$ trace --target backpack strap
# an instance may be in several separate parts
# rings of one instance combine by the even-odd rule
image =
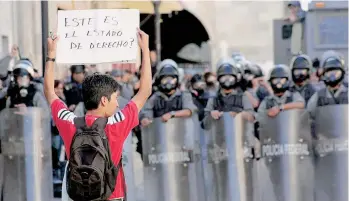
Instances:
[[[104,130],[107,124],[108,120],[109,119],[102,117],[98,117],[100,118],[97,118],[94,122],[91,127],[92,129],[103,130]]]
[[[75,117],[74,120],[74,124],[76,128],[76,129],[80,130],[78,129],[82,130],[82,129],[87,127],[85,120],[85,117]]]

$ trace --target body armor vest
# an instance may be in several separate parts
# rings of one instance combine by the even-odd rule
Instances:
[[[14,108],[16,104],[24,104],[28,107],[34,107],[34,103],[33,100],[37,90],[34,84],[30,84],[26,89],[28,93],[25,97],[22,97],[20,94],[20,90],[24,88],[19,88],[18,85],[16,85],[12,88],[9,89],[8,95],[10,99],[10,108]]]
[[[204,110],[207,104],[207,102],[208,100],[204,98],[199,96],[200,97],[193,95],[195,94],[192,94],[192,98],[195,105],[198,109],[198,111],[199,121],[201,121],[204,117],[205,110],[204,112]]]
[[[299,90],[295,87],[292,87],[290,91],[293,92],[299,92],[304,99],[306,104],[307,104],[312,95],[316,92],[316,91],[315,87],[311,84],[307,83],[304,87]]]
[[[71,105],[77,105],[78,103],[83,101],[82,93],[82,89],[77,83],[73,82],[69,83],[67,83],[64,89],[64,94],[66,98],[66,102],[68,107]]]
[[[266,106],[266,108],[267,110],[272,108],[273,107],[277,106],[276,102],[274,101],[272,100],[274,99],[267,99]],[[286,97],[286,100],[284,104],[291,103],[293,100],[292,92],[290,95]]]
[[[153,107],[154,118],[160,117],[165,114],[169,112],[174,111],[182,110],[182,94],[178,95],[176,95],[176,96],[169,100],[165,100],[162,96],[157,96],[154,102],[154,109]]]
[[[243,111],[243,93],[233,94],[234,95],[223,96],[220,92],[218,96],[214,100],[214,110],[216,110],[224,112],[236,112],[238,113]]]
[[[333,97],[335,96],[329,97],[327,95],[327,88],[322,88],[322,89],[318,91],[318,97],[317,106],[335,105],[338,104],[348,104],[348,92],[346,91],[341,92],[338,97]]]

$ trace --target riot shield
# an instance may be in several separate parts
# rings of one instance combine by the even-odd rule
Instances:
[[[252,152],[252,148],[254,145],[253,124],[243,119],[241,115],[237,115],[234,119],[229,113],[225,113],[219,120],[213,120],[211,129],[205,132],[205,144],[207,152],[207,157],[206,164],[204,164],[205,170],[205,181],[209,183],[206,184],[206,193],[208,200],[227,201],[253,201],[255,196],[253,185],[254,163]]]
[[[315,201],[344,201],[348,200],[348,105],[334,105],[332,106],[319,107],[316,111],[315,128],[316,137],[315,143],[315,151],[316,155],[315,160]]]
[[[134,176],[133,157],[133,153],[134,151],[132,141],[132,134],[131,132],[125,141],[123,147],[123,151],[122,158],[124,174],[127,188],[127,200],[129,201],[133,201],[137,200],[135,198],[136,193]]]
[[[2,153],[4,162],[3,189],[3,200],[20,201],[43,201],[52,200],[53,196],[52,167],[51,142],[50,121],[40,108],[25,108],[25,110],[11,109],[5,109],[0,112],[0,130]]]
[[[190,118],[177,118],[171,119],[165,123],[159,118],[154,119],[151,125],[142,128],[142,134],[144,169],[144,188],[146,200],[161,201],[198,201],[205,200],[203,176],[201,169],[200,155],[199,136],[199,127],[196,114]]]
[[[260,195],[262,201],[309,201],[313,200],[313,174],[314,170],[312,148],[312,139],[310,131],[310,122],[308,113],[303,110],[291,110],[281,112],[275,117],[262,116],[260,119],[260,139],[262,147],[262,159],[258,167]]]

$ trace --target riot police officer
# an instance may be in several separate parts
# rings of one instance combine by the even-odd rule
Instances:
[[[67,105],[72,112],[75,108],[78,103],[82,102],[82,83],[85,77],[85,66],[83,65],[72,65],[70,69],[71,73],[71,82],[67,83],[65,83],[64,92],[65,98],[66,96],[66,101]]]
[[[293,92],[290,91],[290,70],[286,65],[280,64],[277,65],[271,70],[270,75],[269,82],[273,90],[273,94],[268,96],[264,99],[260,105],[258,110],[258,114],[262,114],[267,113],[271,117],[275,117],[280,112],[284,110],[297,109],[304,109],[305,105],[303,97],[297,91]]]
[[[40,83],[33,82],[34,69],[31,62],[28,60],[21,60],[13,67],[13,76],[14,80],[11,83],[8,89],[7,94],[7,108],[13,108],[18,107],[16,108],[29,107],[39,107],[46,111],[46,115],[50,113],[47,102],[43,94],[43,87]]]
[[[241,89],[238,80],[238,76],[239,70],[235,65],[236,63],[230,58],[221,60],[218,64],[217,76],[220,87],[219,91],[217,93],[215,98],[210,98],[205,109],[205,116],[202,124],[205,129],[209,129],[212,119],[219,119],[223,114],[223,112],[230,112],[231,115],[234,116],[243,111],[243,117],[251,121],[254,119],[253,112],[253,107],[246,94]]]
[[[315,87],[309,82],[311,71],[312,73],[312,62],[310,59],[307,55],[298,55],[293,57],[290,64],[292,77],[293,85],[290,89],[290,91],[298,91],[304,99],[305,100],[305,104],[307,104],[310,98],[316,91]]]
[[[204,110],[206,106],[208,99],[209,95],[208,94],[205,90],[206,90],[206,84],[203,76],[199,74],[194,74],[190,81],[190,89],[193,101],[196,106],[197,106],[198,110],[199,121],[201,121],[204,117]]]
[[[147,102],[140,116],[142,126],[150,125],[152,117],[153,118],[161,117],[163,122],[167,122],[169,119],[173,118],[190,117],[192,113],[196,112],[197,108],[194,104],[191,96],[189,93],[180,91],[178,88],[179,84],[179,76],[178,67],[177,63],[170,59],[166,59],[159,64],[159,71],[157,75],[158,82],[158,91],[153,94]]]
[[[320,61],[320,66],[323,70],[322,78],[326,86],[326,87],[321,89],[314,94],[310,99],[308,103],[307,107],[313,119],[315,116],[315,111],[316,107],[339,104],[348,104],[348,88],[343,84],[345,73],[344,61],[340,54],[333,51],[329,51],[324,53]]]
[[[242,83],[243,87],[242,88],[246,90],[253,95],[253,99],[250,95],[249,98],[252,104],[255,109],[256,112],[257,110],[259,105],[264,99],[268,95],[273,93],[273,92],[270,86],[264,79],[264,75],[260,66],[254,63],[249,63],[249,64],[245,66],[244,70]]]

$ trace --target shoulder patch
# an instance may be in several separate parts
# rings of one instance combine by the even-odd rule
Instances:
[[[68,121],[72,123],[74,123],[74,118],[76,117],[73,112],[70,111],[66,109],[61,109],[58,113],[58,118],[64,120],[64,121]]]
[[[108,124],[113,124],[118,123],[124,120],[125,120],[125,118],[124,114],[120,111],[118,112],[112,116],[108,118]]]

